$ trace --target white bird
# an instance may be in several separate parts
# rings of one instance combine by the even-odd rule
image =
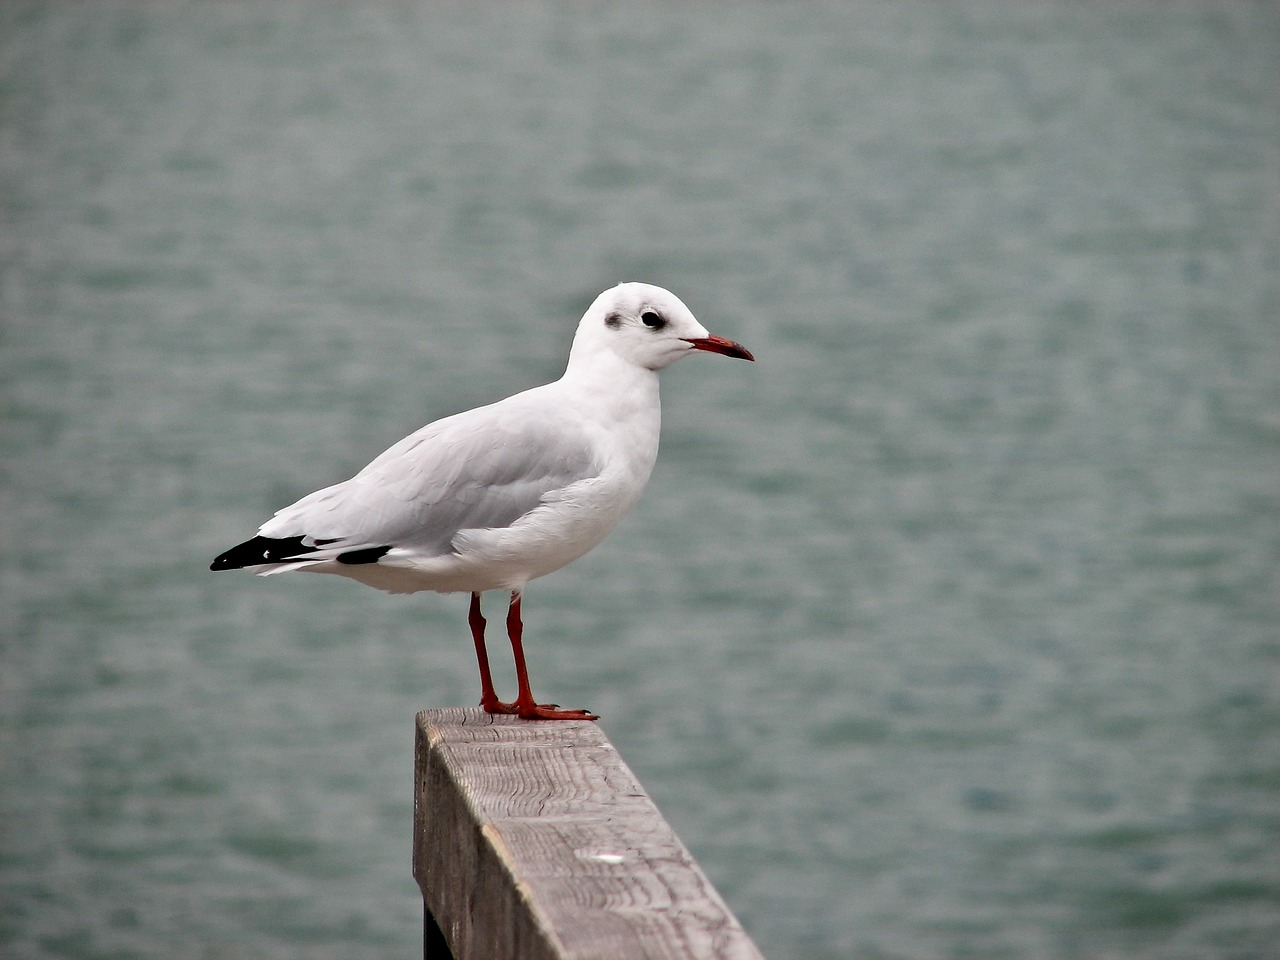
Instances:
[[[648,481],[657,454],[660,423],[658,371],[695,350],[754,360],[752,354],[738,343],[710,334],[675,295],[657,286],[626,282],[601,293],[582,317],[561,379],[429,424],[389,448],[349,480],[322,489],[277,512],[254,537],[216,557],[210,570],[252,568],[261,576],[296,570],[343,575],[388,592],[471,592],[469,620],[481,676],[483,710],[530,719],[597,719],[591,712],[537,703],[531,693],[522,645],[521,599],[526,584],[575,560],[600,543],[636,503]],[[517,671],[518,695],[512,703],[498,700],[490,675],[480,605],[480,592],[497,589],[510,592],[507,627]]]

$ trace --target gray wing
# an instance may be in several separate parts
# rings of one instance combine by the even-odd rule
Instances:
[[[540,505],[548,494],[600,473],[601,461],[587,431],[578,421],[549,417],[547,409],[534,405],[504,401],[432,423],[392,446],[351,479],[316,492],[282,510],[261,528],[260,535],[276,538],[299,536],[326,549],[306,555],[308,560],[369,547],[391,546],[408,549],[429,557],[450,553],[460,530],[507,527]]]

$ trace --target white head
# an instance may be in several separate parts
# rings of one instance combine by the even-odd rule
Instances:
[[[583,316],[574,339],[569,362],[571,368],[578,362],[588,362],[591,355],[606,350],[637,366],[656,372],[697,349],[749,360],[755,360],[750,352],[737,343],[711,334],[699,323],[681,300],[665,289],[645,283],[630,282],[620,284],[601,293]]]

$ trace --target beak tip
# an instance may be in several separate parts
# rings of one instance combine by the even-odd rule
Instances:
[[[686,342],[690,343],[694,348],[754,362],[755,358],[753,354],[739,343],[717,336],[712,335],[701,338],[686,338]]]

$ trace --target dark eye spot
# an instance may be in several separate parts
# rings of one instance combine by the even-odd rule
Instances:
[[[653,311],[646,311],[641,316],[641,320],[646,326],[656,330],[663,328],[667,322],[661,315]]]

